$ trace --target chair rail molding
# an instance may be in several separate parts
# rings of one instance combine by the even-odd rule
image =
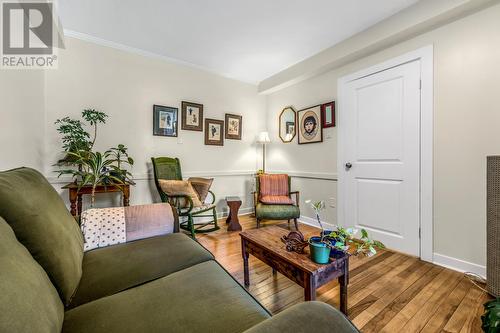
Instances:
[[[257,173],[253,170],[232,170],[228,171],[199,171],[183,172],[183,178],[196,177],[223,177],[246,176],[251,176]],[[72,178],[67,176],[61,177],[54,176],[50,176],[46,175],[46,177],[51,184],[65,184],[71,182]],[[154,179],[152,172],[144,173],[133,173],[133,181],[150,181]]]

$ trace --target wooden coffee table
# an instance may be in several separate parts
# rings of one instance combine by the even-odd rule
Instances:
[[[245,286],[249,287],[249,276],[248,259],[251,254],[268,265],[282,274],[304,288],[305,301],[315,300],[316,296],[316,289],[334,279],[338,278],[340,289],[340,310],[347,315],[347,287],[349,280],[349,257],[347,256],[340,259],[331,259],[329,263],[324,265],[315,263],[310,259],[309,248],[306,248],[304,254],[300,254],[286,251],[284,243],[279,239],[284,235],[288,234],[288,230],[275,226],[267,227],[245,231],[240,233],[244,266],[244,280]]]

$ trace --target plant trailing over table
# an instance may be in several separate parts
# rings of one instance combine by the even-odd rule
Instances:
[[[319,243],[323,243],[330,248],[347,254],[356,256],[360,254],[367,256],[371,256],[377,253],[376,248],[382,249],[385,248],[384,244],[379,241],[371,239],[365,229],[361,229],[361,238],[355,238],[359,231],[360,230],[353,228],[344,228],[336,225],[336,230],[325,232],[320,217],[320,212],[325,209],[325,205],[324,201],[312,202],[309,199],[305,202],[308,203],[315,212],[317,220],[321,229],[321,236],[319,239]]]
[[[92,140],[90,135],[83,127],[82,121],[73,119],[66,117],[56,120],[55,124],[60,126],[56,129],[62,136],[62,140],[63,144],[62,148],[66,155],[62,160],[59,160],[57,164],[76,164],[74,160],[74,156],[67,153],[74,153],[86,151],[91,151],[95,143],[97,136],[97,127],[99,123],[105,123],[108,116],[103,112],[98,111],[94,109],[85,109],[82,113],[82,118],[92,126],[94,127],[94,134]]]
[[[482,323],[482,328],[484,332],[489,333],[493,333],[500,332],[500,298],[496,298],[496,299],[489,301],[484,304],[485,312],[481,317]]]

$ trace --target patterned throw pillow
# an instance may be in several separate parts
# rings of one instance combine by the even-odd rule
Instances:
[[[288,196],[280,195],[267,195],[261,197],[260,202],[267,204],[273,205],[293,205],[294,201]]]
[[[190,177],[188,180],[191,184],[197,193],[199,198],[202,203],[206,201],[205,200],[208,194],[210,188],[213,181],[213,178]]]
[[[190,182],[185,180],[164,180],[160,179],[159,182],[162,191],[168,195],[187,195],[192,199],[194,207],[201,206],[202,204],[196,192]],[[183,202],[185,203],[181,203],[181,208],[188,206],[188,202]]]

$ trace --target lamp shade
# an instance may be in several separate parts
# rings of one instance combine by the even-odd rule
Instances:
[[[257,139],[257,143],[266,144],[271,142],[268,131],[267,133],[265,130],[264,132],[260,132]]]

